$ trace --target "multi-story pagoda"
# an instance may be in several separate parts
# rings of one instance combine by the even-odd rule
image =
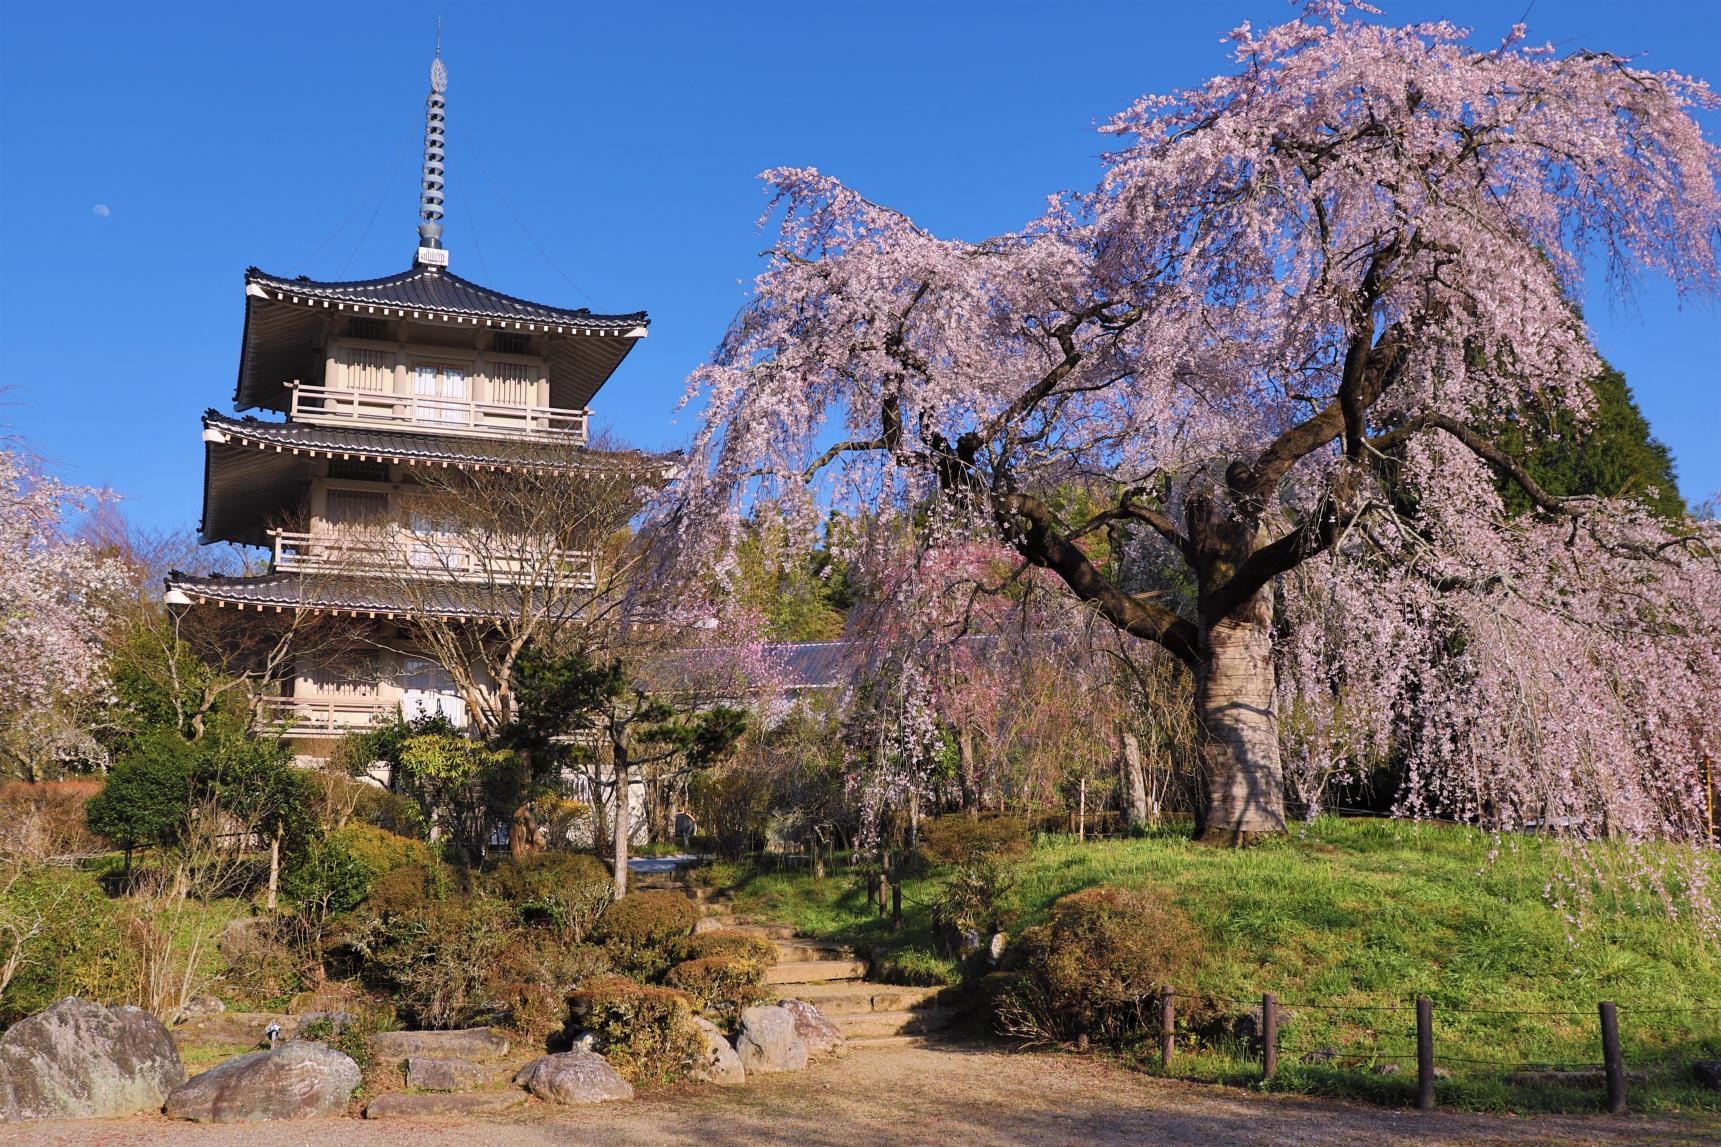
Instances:
[[[609,315],[528,302],[454,275],[441,237],[446,73],[439,56],[432,66],[416,257],[410,269],[386,277],[350,282],[321,282],[246,271],[244,329],[234,407],[283,417],[230,416],[211,410],[204,416],[205,474],[201,541],[266,547],[272,554],[266,574],[240,577],[170,575],[165,596],[171,606],[341,618],[360,637],[336,659],[300,654],[270,681],[263,718],[296,742],[302,757],[325,757],[334,739],[391,712],[441,711],[459,726],[469,720],[466,698],[433,650],[413,643],[412,619],[468,620],[476,628],[542,586],[542,546],[530,561],[488,540],[481,546],[437,509],[436,492],[456,472],[474,484],[532,467],[569,471],[615,459],[586,449],[588,406],[648,327],[644,312]],[[593,567],[590,553],[554,554],[557,576]]]

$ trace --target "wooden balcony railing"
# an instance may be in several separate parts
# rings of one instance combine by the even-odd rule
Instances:
[[[290,696],[257,698],[259,724],[287,737],[338,736],[370,728],[383,718],[403,711],[409,716],[434,709],[443,713],[455,727],[466,727],[467,721],[466,708],[456,698],[448,698],[444,704],[427,703],[422,696],[409,703],[389,701],[376,697],[356,696],[331,698]]]
[[[396,710],[397,706],[374,697],[319,698],[313,697],[264,697],[257,699],[259,723],[286,736],[343,735],[370,727],[381,717]]]
[[[485,402],[464,398],[341,389],[294,382],[287,384],[292,391],[290,419],[318,424],[362,426],[427,433],[535,439],[570,444],[584,444],[588,431],[587,410]]]
[[[518,585],[547,582],[561,586],[594,587],[596,564],[588,553],[546,548],[526,542],[515,548],[504,545],[475,545],[455,535],[414,534],[403,530],[379,528],[312,532],[273,530],[273,567],[275,571],[384,576],[474,583]]]

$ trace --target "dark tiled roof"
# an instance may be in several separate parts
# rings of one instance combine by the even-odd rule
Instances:
[[[645,311],[617,314],[595,314],[586,308],[568,309],[538,304],[486,288],[441,268],[417,265],[405,272],[374,279],[348,282],[320,282],[304,278],[292,279],[269,275],[254,267],[246,271],[247,284],[258,284],[305,299],[330,300],[360,304],[371,304],[512,321],[551,323],[593,328],[629,329],[649,324]]]
[[[658,472],[674,464],[677,454],[655,455],[635,451],[607,452],[527,440],[460,435],[443,435],[295,422],[264,421],[253,417],[234,417],[209,409],[203,417],[203,427],[220,431],[243,444],[266,448],[279,447],[311,453],[407,463],[417,461],[431,461],[478,467],[533,465],[559,469],[594,471],[639,470]]]
[[[274,573],[255,577],[195,576],[172,570],[164,581],[169,592],[177,590],[197,602],[272,609],[305,609],[381,617],[437,615],[444,617],[497,617],[519,608],[519,591],[507,587],[424,580],[421,597],[406,601],[399,588],[360,577],[325,575],[309,577],[296,573]]]

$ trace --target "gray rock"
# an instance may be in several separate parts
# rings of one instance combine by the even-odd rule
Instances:
[[[108,1007],[71,996],[12,1026],[0,1039],[0,1121],[117,1116],[158,1108],[171,1090],[184,1081],[185,1071],[177,1049],[166,1027],[157,1018],[135,1007]]]
[[[413,1056],[462,1058],[472,1060],[494,1059],[507,1055],[510,1045],[506,1038],[487,1028],[475,1028],[441,1031],[401,1031],[377,1033],[370,1038],[370,1047],[375,1057],[386,1062],[399,1061]]]
[[[603,1042],[598,1033],[590,1030],[582,1030],[572,1042],[568,1050],[589,1052],[601,1054],[603,1050]]]
[[[295,1119],[341,1115],[361,1079],[361,1070],[351,1058],[320,1043],[294,1040],[272,1049],[239,1056],[191,1079],[168,1095],[164,1113],[170,1117],[217,1123]]]
[[[378,1097],[366,1106],[364,1113],[366,1119],[443,1117],[456,1116],[473,1117],[503,1112],[527,1102],[527,1096],[518,1090],[507,1090],[453,1094],[425,1094],[387,1093]]]
[[[745,1084],[746,1073],[738,1054],[715,1024],[701,1017],[695,1017],[693,1021],[705,1043],[705,1053],[691,1074],[696,1081],[728,1086]]]
[[[459,1058],[412,1056],[406,1060],[406,1082],[408,1087],[420,1090],[448,1092],[468,1091],[484,1086],[492,1080],[495,1074],[494,1069]]]
[[[840,1058],[847,1055],[848,1049],[847,1041],[841,1031],[820,1012],[814,1004],[798,999],[783,999],[777,1004],[793,1015],[796,1032],[806,1045],[809,1058]]]
[[[735,1046],[742,1065],[748,1075],[800,1070],[806,1067],[808,1056],[807,1045],[797,1032],[794,1014],[781,1006],[756,1006],[744,1009]]]
[[[191,998],[174,1018],[174,1023],[178,1025],[220,1014],[226,1011],[226,1004],[218,998],[207,995],[202,995]]]
[[[301,1018],[279,1013],[249,1013],[226,1011],[187,1020],[173,1029],[172,1036],[182,1046],[193,1044],[253,1048],[267,1044],[265,1033],[270,1024],[280,1024],[282,1039],[296,1038]]]
[[[994,933],[988,942],[986,952],[988,965],[996,968],[1001,962],[1008,946],[1008,937],[1006,933],[1000,931]]]
[[[299,1017],[298,1031],[302,1033],[315,1032],[319,1033],[316,1038],[325,1038],[340,1035],[355,1022],[355,1017],[349,1011],[314,1011],[305,1013]]]
[[[696,921],[693,928],[693,934],[698,935],[710,932],[724,930],[727,926],[722,922],[710,916],[705,916]]]
[[[1386,1076],[1399,1074],[1402,1070],[1399,1064],[1391,1063],[1384,1063],[1376,1065],[1371,1069],[1371,1073],[1378,1076]]]
[[[1699,1060],[1692,1064],[1692,1076],[1698,1083],[1711,1090],[1721,1090],[1721,1060]]]
[[[514,1082],[545,1101],[566,1105],[581,1105],[633,1098],[633,1089],[604,1058],[589,1052],[575,1051],[544,1056],[527,1064],[514,1076]]]

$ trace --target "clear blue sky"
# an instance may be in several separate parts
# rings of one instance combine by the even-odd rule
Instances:
[[[31,3],[9,0],[0,6],[0,375],[8,405],[0,417],[73,480],[116,488],[133,518],[151,527],[195,526],[201,493],[200,411],[230,404],[240,346],[243,268],[324,278],[364,278],[403,270],[413,257],[417,160],[436,13],[441,10],[449,71],[448,242],[457,272],[508,292],[555,304],[652,312],[653,329],[594,404],[602,421],[644,447],[677,446],[690,429],[672,413],[686,375],[714,346],[760,263],[758,171],[777,164],[818,165],[943,234],[978,238],[1021,224],[1052,190],[1092,185],[1102,144],[1092,125],[1140,93],[1190,84],[1226,65],[1217,36],[1243,19],[1269,24],[1293,11],[1278,0],[1222,0],[1218,4],[957,2],[598,4],[542,3]],[[1587,308],[1604,353],[1626,372],[1657,434],[1674,449],[1688,500],[1721,490],[1721,336],[1713,304],[1677,310],[1667,289],[1653,284],[1624,308],[1593,298]],[[1721,6],[1710,0],[1535,0],[1531,34],[1570,47],[1604,48],[1721,81]],[[1394,21],[1449,16],[1494,41],[1529,0],[1379,0]]]

